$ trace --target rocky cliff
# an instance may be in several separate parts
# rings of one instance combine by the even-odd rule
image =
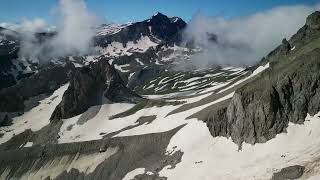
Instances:
[[[126,87],[124,82],[119,75],[115,69],[103,58],[99,61],[91,64],[78,69],[74,73],[70,81],[70,84],[67,90],[64,94],[62,101],[56,108],[54,112],[51,117],[51,120],[55,120],[65,118],[69,118],[82,113],[86,111],[89,107],[101,104],[105,101],[116,102],[123,102],[136,103],[142,98]]]
[[[313,115],[320,111],[320,32],[320,12],[315,12],[308,17],[306,25],[299,30],[289,41],[283,39],[283,43],[265,58],[261,63],[270,63],[270,68],[261,74],[254,80],[236,91],[231,101],[228,106],[213,113],[208,117],[207,124],[213,136],[222,136],[231,137],[233,141],[240,146],[244,142],[252,144],[266,142],[280,133],[285,132],[289,122],[303,124],[308,113]]]

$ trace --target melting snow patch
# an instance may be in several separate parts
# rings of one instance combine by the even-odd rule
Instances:
[[[103,133],[108,134],[119,130],[125,127],[135,124],[135,120],[118,119],[112,120],[108,120],[111,116],[128,110],[134,106],[134,104],[119,103],[107,104],[102,105],[97,115],[83,124],[76,124],[81,115],[71,118],[63,120],[63,124],[60,129],[59,136],[59,143],[77,142],[82,141],[86,141],[100,139],[103,137]]]
[[[145,168],[138,168],[126,174],[126,176],[121,180],[133,180],[135,176],[142,174],[144,174],[145,170]]]
[[[125,46],[121,43],[117,42],[113,42],[107,46],[107,47],[102,50],[101,51],[102,54],[105,54],[109,56],[116,57],[126,55],[132,55],[133,52],[144,52],[151,47],[157,46],[158,44],[150,40],[151,39],[147,36],[142,36],[135,44],[133,41],[129,41]]]
[[[31,147],[33,144],[33,142],[28,142],[23,146],[26,147]]]
[[[179,107],[181,106],[172,106],[154,107],[143,109],[137,112],[133,115],[122,118],[120,119],[125,121],[136,120],[142,116],[147,116],[156,115],[156,119],[151,122],[153,123],[148,124],[144,124],[132,129],[127,130],[120,133],[116,135],[116,137],[125,136],[141,135],[142,134],[156,133],[168,131],[173,129],[181,125],[188,123],[189,121],[186,120],[186,118],[199,111],[203,109],[219,102],[223,101],[232,97],[234,93],[232,93],[228,95],[217,100],[201,106],[182,112],[174,114],[167,116],[169,112],[170,112]]]
[[[246,81],[246,80],[250,79],[255,76],[259,74],[265,70],[269,68],[269,63],[267,63],[267,64],[263,66],[259,66],[251,75],[236,82],[230,86],[225,89],[224,89],[218,92],[220,93],[225,91],[236,86],[237,85],[241,84],[241,83]]]
[[[144,66],[144,63],[142,61],[141,62],[139,58],[134,59],[141,65]]]
[[[130,72],[130,70],[125,70],[121,68],[130,67],[130,64],[119,65],[115,64],[114,63],[114,67],[118,70],[122,72]]]

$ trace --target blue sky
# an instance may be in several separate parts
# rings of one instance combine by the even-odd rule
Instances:
[[[143,20],[151,16],[159,11],[169,16],[179,16],[188,21],[197,11],[201,11],[205,14],[209,16],[221,15],[226,17],[243,16],[249,15],[255,12],[269,9],[276,6],[301,4],[310,5],[320,2],[319,0],[85,0],[88,8],[99,16],[113,22],[122,23],[131,21],[131,22]],[[23,16],[30,19],[32,19],[40,17],[45,19],[50,23],[54,23],[54,18],[49,13],[57,4],[59,0],[0,0],[0,22],[19,22]]]

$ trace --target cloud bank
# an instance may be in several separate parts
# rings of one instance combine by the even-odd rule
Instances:
[[[244,65],[251,65],[259,61],[264,56],[280,44],[283,38],[289,38],[296,33],[298,29],[304,25],[306,17],[314,11],[319,9],[319,5],[311,6],[300,6],[288,6],[278,7],[262,12],[257,13],[246,17],[236,17],[231,19],[227,19],[220,17],[210,17],[206,16],[201,13],[197,13],[188,24],[188,25],[185,31],[185,41],[187,42],[194,41],[196,45],[202,48],[202,52],[192,57],[192,64],[198,67],[204,67],[210,64],[243,66]],[[216,42],[212,41],[213,37],[212,34],[216,35],[217,40]]]
[[[50,30],[50,28],[44,20],[40,19],[29,20],[23,19],[20,26],[17,30],[19,32],[23,35],[19,55],[22,58],[37,59],[41,61],[48,61],[49,59],[59,57],[71,55],[83,55],[89,53],[91,50],[92,41],[91,43],[92,38],[95,34],[95,28],[98,23],[98,19],[96,15],[88,10],[85,4],[84,0],[60,0],[57,9],[56,14],[58,17],[58,23],[56,29],[57,33],[54,35],[52,34],[43,41],[39,42],[39,37],[35,36],[35,32],[41,32]]]

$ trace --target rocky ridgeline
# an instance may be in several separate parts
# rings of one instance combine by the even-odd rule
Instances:
[[[301,28],[289,41],[283,39],[283,43],[266,57],[261,64],[270,63],[270,68],[256,77],[256,79],[237,90],[228,106],[212,113],[207,120],[207,124],[213,136],[222,136],[231,137],[235,143],[237,143],[241,149],[241,144],[244,142],[252,144],[257,143],[262,143],[273,138],[279,133],[286,132],[289,122],[303,124],[308,113],[313,115],[320,111],[320,19],[320,12],[315,12],[308,17],[306,25]]]
[[[70,74],[75,68],[72,63],[68,63],[63,66],[57,65],[50,65],[45,68],[41,70],[37,73],[27,78],[20,80],[16,85],[6,88],[0,90],[0,112],[23,112],[28,110],[33,107],[26,107],[25,102],[31,98],[36,98],[34,97],[44,95],[46,96],[51,94],[57,89],[64,84],[68,82]]]
[[[159,40],[163,41],[162,43],[169,41],[178,42],[181,40],[181,30],[186,27],[186,23],[180,18],[176,17],[170,18],[165,15],[158,13],[147,20],[139,22],[134,23],[124,28],[119,32],[114,34],[108,35],[97,36],[94,41],[97,46],[106,47],[112,42],[119,42],[125,44],[130,41],[136,42],[138,40],[143,36],[148,36],[151,40],[155,41]]]
[[[70,84],[63,96],[62,101],[56,108],[51,117],[51,120],[58,120],[64,118],[69,118],[82,113],[92,106],[101,104],[105,101],[116,102],[121,102],[136,103],[141,100],[141,97],[126,87],[126,85],[112,65],[109,64],[103,57],[100,61],[91,64],[78,69],[74,72],[72,77],[70,81]]]

